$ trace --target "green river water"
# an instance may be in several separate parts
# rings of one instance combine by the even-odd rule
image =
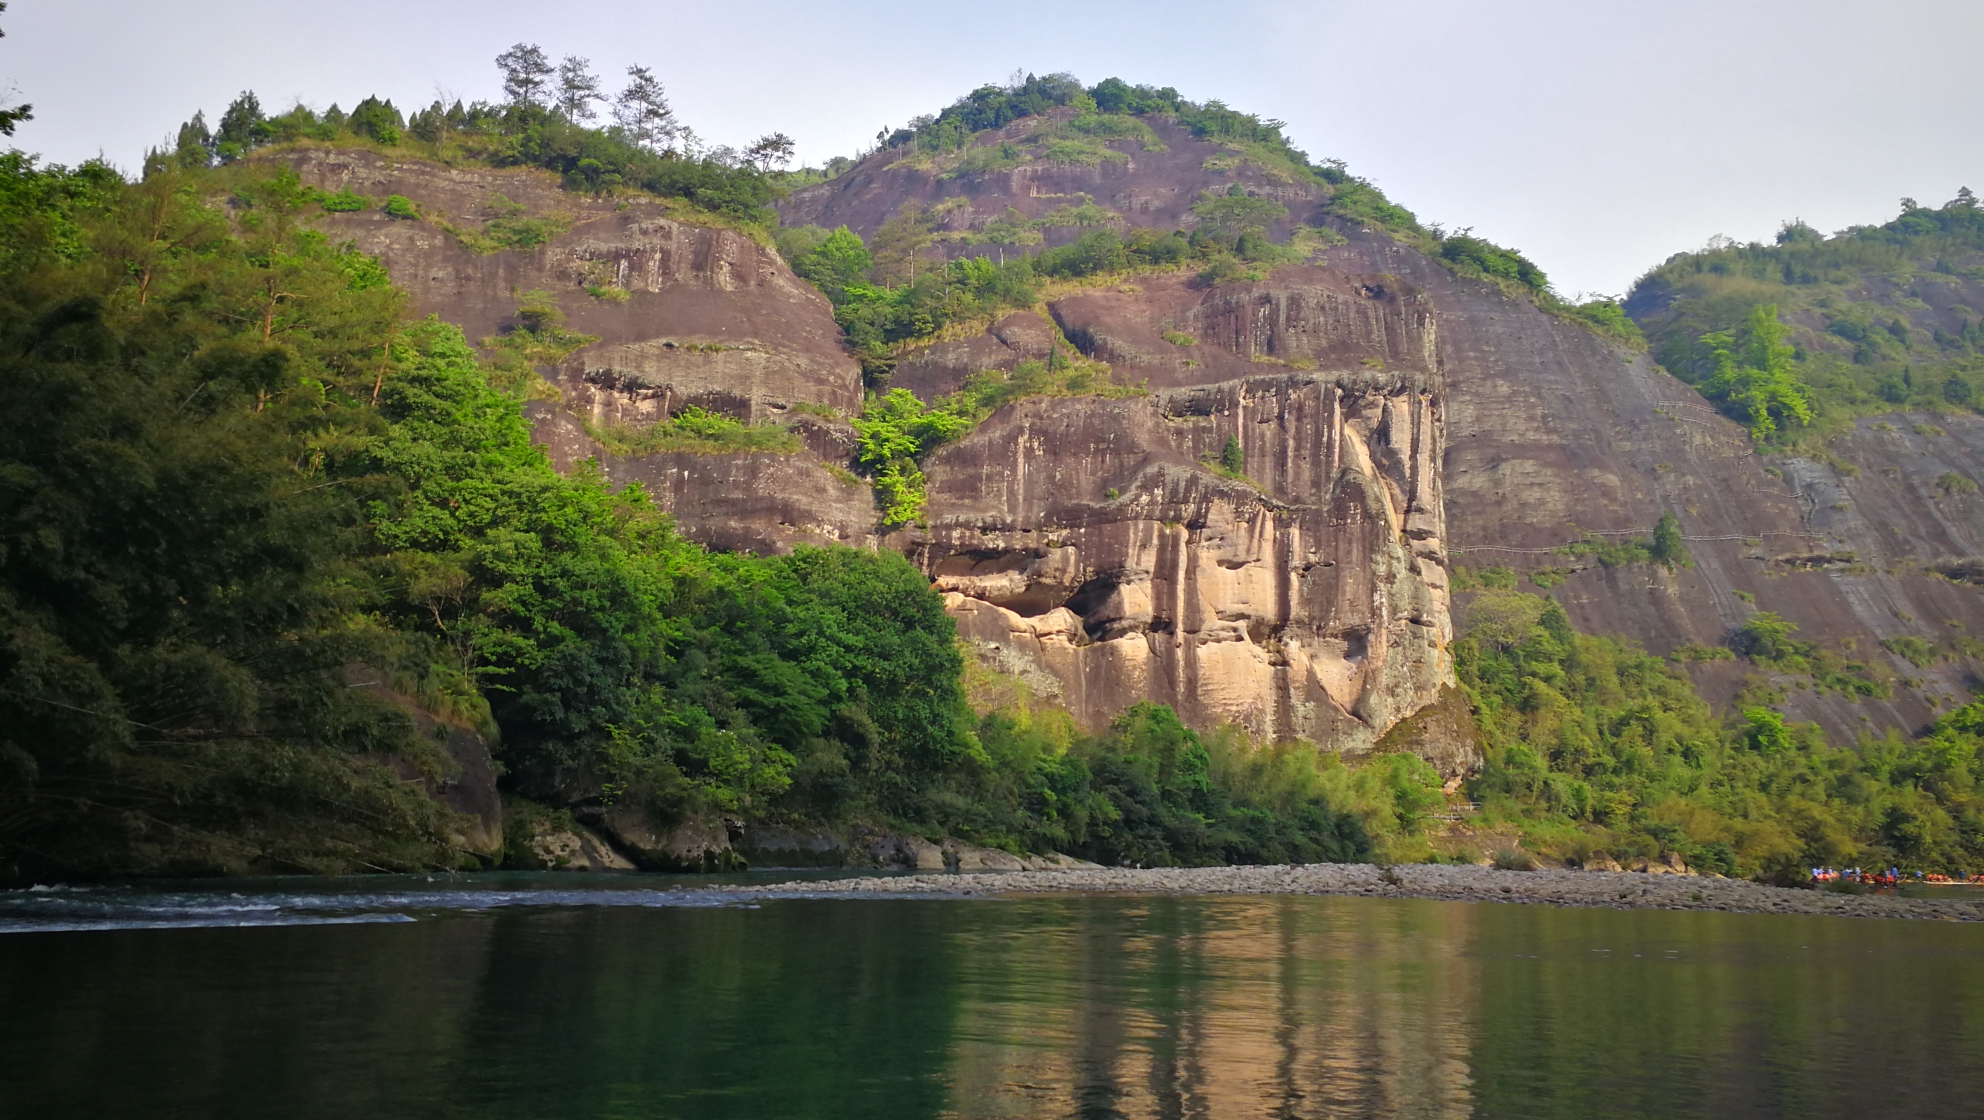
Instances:
[[[679,879],[493,876],[14,892],[0,895],[0,1117],[680,1118],[1149,1117],[1984,1117],[1984,925],[1324,897],[840,898],[736,899]]]

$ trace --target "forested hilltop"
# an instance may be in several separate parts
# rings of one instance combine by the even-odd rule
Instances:
[[[1699,252],[1678,253],[1637,281],[1625,308],[1643,328],[1663,365],[1748,427],[1760,442],[1812,448],[1841,433],[1857,417],[1909,410],[1972,411],[1984,406],[1984,257],[1984,211],[1965,187],[1939,208],[1904,199],[1899,216],[1879,226],[1857,226],[1828,237],[1799,220],[1784,223],[1772,245],[1738,245],[1723,237]]]
[[[964,648],[927,576],[891,550],[803,546],[779,555],[709,549],[688,539],[643,486],[610,484],[601,455],[561,473],[533,438],[525,406],[556,393],[541,374],[593,340],[567,328],[557,297],[521,292],[515,319],[487,340],[413,308],[382,262],[328,231],[353,214],[440,226],[416,199],[308,186],[288,162],[297,152],[362,150],[400,161],[530,170],[584,199],[661,199],[680,221],[775,242],[827,297],[873,388],[837,466],[874,484],[879,526],[916,523],[924,458],[1028,396],[1143,394],[1058,337],[1043,357],[933,403],[887,387],[898,357],[951,324],[1035,305],[1036,286],[1181,274],[1207,289],[1252,282],[1324,248],[1338,225],[1419,246],[1451,271],[1630,341],[1615,306],[1564,307],[1518,253],[1429,229],[1336,165],[1293,150],[1272,121],[1111,79],[1090,88],[1060,76],[985,89],[880,141],[879,158],[974,174],[1021,163],[1099,160],[1158,125],[1216,137],[1235,161],[1318,188],[1323,217],[1297,222],[1246,190],[1193,199],[1190,232],[1009,221],[1009,241],[947,246],[914,209],[888,238],[775,225],[781,195],[844,169],[783,173],[791,144],[775,132],[743,152],[706,147],[675,121],[654,75],[637,67],[613,98],[584,64],[521,45],[504,56],[505,99],[403,113],[386,101],[270,115],[246,93],[210,126],[198,115],[137,172],[44,166],[16,151],[0,169],[0,874],[0,878],[532,865],[539,829],[638,815],[658,829],[698,819],[963,840],[996,848],[1147,864],[1368,859],[1527,859],[1518,849],[1581,862],[1674,854],[1705,870],[1789,879],[1811,863],[1869,862],[1948,870],[1984,868],[1984,806],[1975,789],[1984,714],[1961,707],[1921,736],[1835,744],[1759,702],[1717,713],[1674,666],[1610,638],[1576,633],[1560,605],[1496,567],[1471,573],[1456,667],[1487,765],[1451,793],[1400,736],[1354,766],[1312,743],[1189,729],[1170,708],[1143,703],[1090,730]],[[797,455],[800,416],[759,424],[691,405],[611,436],[615,454]],[[462,780],[464,735],[494,756],[509,835],[493,849],[470,844],[445,792]],[[558,217],[497,208],[445,231],[473,254],[525,258],[564,233]],[[1768,617],[1731,640],[1759,668],[1832,664]],[[1686,548],[1661,532],[1608,553],[1619,565],[1685,566]],[[587,274],[571,296],[608,310],[629,300],[618,276]],[[1252,486],[1237,440],[1201,469]],[[1007,151],[988,132],[1051,122]],[[1464,832],[1443,825],[1470,798],[1482,805]]]
[[[1069,74],[1027,75],[1008,84],[982,86],[942,110],[878,134],[872,150],[785,175],[780,184],[800,191],[778,243],[797,270],[828,294],[871,379],[886,376],[897,351],[976,318],[1033,305],[1042,287],[1143,271],[1184,271],[1206,285],[1262,280],[1275,266],[1300,263],[1343,241],[1343,231],[1378,231],[1425,254],[1458,275],[1483,280],[1602,334],[1637,345],[1639,332],[1611,299],[1572,304],[1557,296],[1543,271],[1520,253],[1459,230],[1426,224],[1337,159],[1315,159],[1288,140],[1282,122],[1230,107],[1216,98],[1194,103],[1170,87],[1135,86],[1113,77],[1088,87]],[[1211,153],[1177,165],[1213,175],[1204,188],[1150,212],[1126,213],[1084,192],[1042,179],[1038,199],[1006,199],[1002,211],[980,216],[968,200],[1007,178],[1122,167],[1138,160],[1167,167],[1178,161],[1165,137],[1188,138]],[[941,188],[928,199],[908,198],[873,226],[866,244],[859,231],[813,224],[828,182],[850,175],[866,184],[893,173],[916,172]],[[824,213],[865,216],[859,189],[851,207],[828,205]]]

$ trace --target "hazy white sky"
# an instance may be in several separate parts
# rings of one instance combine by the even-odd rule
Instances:
[[[1315,156],[1337,156],[1419,215],[1521,249],[1545,268],[1562,293],[1621,292],[1646,268],[1717,233],[1767,241],[1783,218],[1802,217],[1822,230],[1889,219],[1903,194],[1939,205],[1961,185],[1984,186],[1984,0],[1559,2],[1266,0],[1106,2],[982,2],[593,0],[585,5],[512,1],[14,0],[1,20],[0,73],[36,111],[15,142],[58,162],[103,155],[128,168],[199,107],[212,119],[240,89],[254,89],[272,111],[300,99],[319,108],[376,93],[407,109],[446,96],[497,98],[493,56],[519,39],[590,59],[608,76],[645,63],[665,80],[678,114],[711,141],[741,144],[774,129],[796,137],[801,159],[818,162],[1018,69],[1072,72],[1090,84],[1113,74],[1286,120],[1295,142]]]

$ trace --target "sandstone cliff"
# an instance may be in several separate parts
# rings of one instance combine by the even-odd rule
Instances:
[[[822,299],[749,235],[689,223],[663,202],[585,200],[538,173],[446,168],[363,153],[311,152],[290,157],[313,184],[415,198],[428,220],[395,222],[374,211],[332,218],[337,233],[380,255],[422,306],[484,337],[512,323],[520,291],[552,291],[575,330],[600,337],[551,371],[561,399],[531,406],[540,437],[564,463],[595,455],[615,480],[644,482],[696,538],[719,547],[775,549],[826,541],[900,548],[925,568],[977,648],[1094,723],[1141,697],[1170,702],[1200,727],[1235,720],[1263,734],[1299,735],[1355,752],[1450,684],[1450,566],[1572,569],[1555,592],[1581,629],[1636,638],[1656,653],[1721,642],[1754,608],[1778,611],[1820,642],[1905,680],[1889,700],[1792,690],[1787,710],[1849,740],[1867,728],[1917,729],[1960,690],[1966,669],[1951,661],[1918,669],[1883,652],[1882,638],[1974,633],[1984,622],[1977,593],[1934,572],[1937,560],[1984,554],[1984,500],[1933,489],[1944,470],[1977,477],[1984,428],[1960,419],[1867,421],[1838,445],[1859,473],[1807,460],[1761,460],[1738,429],[1647,359],[1389,239],[1327,217],[1321,192],[1160,123],[1161,152],[1121,141],[1122,161],[1032,165],[985,176],[876,158],[789,201],[786,220],[848,225],[868,236],[906,200],[941,208],[948,253],[992,252],[967,236],[1010,208],[1037,219],[1085,194],[1121,224],[1189,228],[1193,197],[1236,184],[1289,206],[1281,231],[1320,221],[1346,242],[1257,282],[1207,286],[1175,273],[1112,288],[1070,288],[985,330],[904,354],[891,383],[933,400],[973,374],[1075,346],[1148,396],[1022,400],[930,459],[927,525],[880,535],[871,493],[845,471],[862,385]],[[591,435],[603,427],[657,419],[692,403],[744,418],[791,420],[801,449],[785,453],[609,455]],[[1696,569],[1587,567],[1553,550],[1589,534],[1645,533],[1669,509],[1681,519]],[[478,254],[442,225],[474,231],[517,206],[564,228],[538,248]],[[1730,699],[1750,666],[1727,662],[1691,668],[1712,699]],[[1230,437],[1244,452],[1243,479],[1209,467]],[[629,293],[623,302],[587,294],[602,283]],[[1081,231],[1048,226],[1049,244]]]
[[[1800,627],[1800,634],[1898,681],[1890,699],[1865,699],[1789,686],[1788,714],[1820,722],[1840,742],[1883,727],[1913,733],[1966,693],[1967,665],[1953,660],[1918,668],[1882,649],[1882,639],[1915,636],[1934,641],[1984,628],[1984,603],[1974,589],[1936,574],[1938,560],[1984,554],[1984,499],[1935,488],[1944,471],[1977,478],[1984,421],[1906,416],[1863,421],[1834,451],[1860,468],[1757,455],[1742,430],[1647,358],[1481,281],[1462,279],[1411,247],[1327,215],[1319,189],[1290,181],[1226,148],[1159,123],[1162,153],[1118,142],[1123,159],[1082,166],[1036,161],[1015,171],[973,176],[878,154],[838,179],[798,193],[786,207],[788,220],[849,226],[866,236],[906,201],[936,208],[943,251],[955,255],[992,252],[969,235],[1010,206],[1035,219],[1085,193],[1122,225],[1190,229],[1192,198],[1236,184],[1289,207],[1277,234],[1309,221],[1332,228],[1347,243],[1321,251],[1308,266],[1276,269],[1268,281],[1198,290],[1179,278],[1052,300],[1048,308],[1069,341],[1118,368],[1117,378],[1167,389],[1262,373],[1261,359],[1432,370],[1438,447],[1428,472],[1444,492],[1443,563],[1570,571],[1554,593],[1581,629],[1636,639],[1654,652],[1721,643],[1756,609],[1776,611]],[[1588,535],[1646,534],[1664,511],[1678,516],[1698,567],[1680,572],[1642,565],[1606,569],[1555,551]],[[924,396],[945,391],[970,369],[1009,365],[1024,348],[1003,323],[983,337],[944,343],[902,362],[895,381]],[[1409,301],[1421,333],[1378,330],[1347,294],[1366,286]],[[1729,701],[1755,666],[1726,662],[1689,667],[1712,701]],[[1038,125],[1019,121],[980,143],[1014,140]],[[1047,227],[1047,244],[1070,241],[1081,229]],[[1162,340],[1165,329],[1196,336],[1183,350]],[[1353,287],[1317,287],[1320,274],[1343,276]],[[991,635],[970,605],[969,633]],[[1441,549],[1413,546],[1429,566]],[[930,555],[949,559],[961,546],[948,543]],[[1257,715],[1255,726],[1300,728]]]
[[[802,542],[869,544],[875,519],[869,490],[836,468],[849,457],[847,425],[797,410],[847,414],[861,409],[862,382],[823,296],[791,274],[774,251],[740,232],[679,219],[673,204],[654,198],[594,199],[561,190],[555,177],[529,169],[458,168],[352,150],[308,150],[285,155],[306,183],[331,191],[348,190],[379,200],[395,194],[414,200],[420,219],[394,220],[377,208],[328,216],[323,228],[380,258],[421,311],[460,325],[473,341],[513,329],[524,292],[548,292],[565,314],[567,330],[598,338],[546,372],[559,399],[530,405],[539,434],[561,466],[596,456],[610,479],[643,482],[695,538],[718,548],[778,549]],[[587,430],[659,420],[691,404],[752,422],[784,417],[796,421],[807,449],[795,454],[668,454],[621,458],[605,452]],[[504,218],[542,221],[549,238],[529,249],[498,249],[482,239]]]
[[[576,331],[600,337],[551,371],[560,399],[530,406],[539,436],[562,464],[597,456],[611,479],[643,482],[694,537],[717,547],[773,549],[824,541],[902,548],[929,571],[969,641],[1092,724],[1143,698],[1170,703],[1201,727],[1236,721],[1261,734],[1306,736],[1355,753],[1452,681],[1439,469],[1444,431],[1436,326],[1410,289],[1330,268],[1294,269],[1276,283],[1204,289],[1170,276],[1137,293],[1094,291],[1052,305],[1053,323],[1026,312],[1010,316],[982,338],[931,349],[903,371],[927,398],[951,390],[967,375],[1076,342],[1152,392],[1135,398],[1035,398],[1003,410],[969,437],[931,457],[928,526],[879,538],[871,492],[846,472],[852,431],[829,414],[858,411],[861,385],[824,301],[747,235],[683,223],[662,202],[598,202],[563,193],[543,174],[450,168],[347,151],[291,156],[305,180],[327,189],[413,198],[424,219],[397,222],[374,210],[332,217],[334,231],[380,257],[420,305],[484,338],[511,326],[522,291],[551,292]],[[601,427],[662,419],[690,403],[750,420],[783,417],[802,441],[792,453],[609,455],[593,436]],[[530,250],[473,251],[475,232],[512,213],[549,218],[564,229]],[[1231,438],[1244,450],[1244,477],[1224,477],[1209,466]],[[587,294],[604,282],[628,293],[617,303]],[[1203,339],[1181,347],[1163,337],[1182,329]]]
[[[1286,282],[1195,290],[1181,277],[1159,277],[1135,292],[1094,292],[1051,303],[1053,316],[1092,355],[1112,361],[1118,379],[1160,386],[1141,399],[1037,398],[1003,410],[966,439],[931,456],[928,528],[899,535],[944,592],[963,633],[997,665],[1022,674],[1085,720],[1098,723],[1139,698],[1167,702],[1200,727],[1235,721],[1262,735],[1305,737],[1354,754],[1433,698],[1452,675],[1440,470],[1446,424],[1434,326],[1412,292],[1326,269],[1297,269]],[[1241,447],[1244,479],[1226,478],[1207,468],[1231,439]],[[1182,347],[1161,337],[1170,328],[1194,331],[1202,340]],[[923,392],[949,389],[924,366]]]

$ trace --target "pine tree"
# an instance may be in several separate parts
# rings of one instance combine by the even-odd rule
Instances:
[[[599,78],[590,71],[590,61],[584,57],[566,56],[558,69],[559,87],[556,99],[556,108],[569,122],[578,123],[593,121],[597,115],[592,103],[606,101]]]
[[[196,111],[192,119],[182,124],[177,134],[175,146],[176,157],[182,166],[192,168],[205,168],[213,164],[215,143],[213,136],[205,121],[203,111]]]
[[[682,130],[666,99],[663,86],[647,67],[630,66],[627,71],[630,81],[616,99],[613,113],[615,121],[631,142],[656,152],[668,149]]]
[[[1671,511],[1664,511],[1655,528],[1650,552],[1653,560],[1669,567],[1693,567],[1693,561],[1687,550],[1678,520]]]
[[[534,44],[517,43],[508,50],[497,56],[495,61],[503,75],[504,92],[511,104],[541,106],[546,102],[548,81],[556,71],[540,47]]]
[[[222,163],[231,162],[247,154],[256,145],[256,129],[265,119],[257,97],[252,91],[244,91],[228,107],[221,117],[218,130],[214,138],[216,154]]]
[[[1245,469],[1244,449],[1236,437],[1228,437],[1220,456],[1220,467],[1233,474],[1243,474]]]

